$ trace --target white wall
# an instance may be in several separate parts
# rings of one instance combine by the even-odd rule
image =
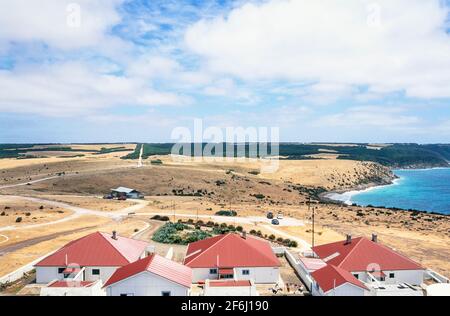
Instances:
[[[88,281],[94,281],[99,280],[99,279],[103,281],[103,283],[107,283],[106,282],[118,268],[119,267],[86,267],[85,270],[85,280]],[[99,269],[100,271],[100,275],[93,275],[92,272],[93,269]]]
[[[385,275],[385,282],[379,281],[380,283],[393,284],[408,283],[414,285],[421,285],[424,280],[425,270],[395,270],[397,271],[382,270]],[[352,274],[359,274],[359,280],[363,282],[371,282],[367,276],[366,272],[352,272]],[[389,277],[390,273],[394,273],[394,278]]]
[[[238,267],[234,269],[234,279],[241,280],[248,280],[252,279],[257,284],[270,284],[277,283],[279,279],[279,267]],[[218,279],[218,274],[210,274],[210,268],[193,268],[193,283],[197,283],[209,279],[213,280]],[[250,270],[250,275],[243,275],[242,270]]]
[[[95,281],[101,279],[104,284],[117,269],[119,267],[85,267],[85,277],[80,279],[86,281]],[[64,275],[58,273],[59,267],[36,267],[36,284],[47,284],[52,281],[57,280],[64,280]],[[92,275],[92,269],[100,269],[100,276]]]
[[[228,287],[209,287],[209,286],[205,288],[204,292],[204,296],[231,296],[229,297],[238,296],[259,296],[259,294],[254,286],[250,286]]]
[[[350,283],[346,283],[339,286],[325,293],[323,291],[318,285],[319,284],[315,283],[314,284],[312,288],[312,295],[315,296],[362,296],[366,295],[365,290]]]
[[[102,288],[103,282],[99,282],[89,287],[73,287],[59,288],[45,287],[41,289],[40,296],[106,296],[106,292]]]
[[[210,269],[208,268],[194,268],[192,269],[193,277],[192,281],[193,283],[197,283],[200,281],[204,281],[208,279],[213,279],[211,280],[218,279],[218,274],[210,274]]]
[[[119,296],[122,294],[126,294],[136,296],[161,296],[163,291],[170,291],[172,296],[188,296],[190,292],[190,289],[149,272],[143,272],[109,286],[106,288],[107,296]]]
[[[39,284],[47,284],[55,280],[62,280],[63,278],[63,274],[58,274],[58,267],[36,267],[36,283]]]
[[[257,284],[270,284],[277,283],[279,279],[279,267],[253,267],[251,268],[235,268],[234,271],[235,271],[234,275],[235,279],[240,280],[253,280]],[[250,274],[245,276],[242,272],[244,270],[249,270]]]

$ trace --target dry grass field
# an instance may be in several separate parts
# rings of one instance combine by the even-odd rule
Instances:
[[[13,200],[11,198],[0,196],[0,227],[11,226],[15,226],[18,228],[32,224],[41,224],[57,220],[63,218],[72,214],[72,212],[61,208],[44,206],[35,202]],[[16,222],[17,218],[21,218],[21,222]]]
[[[307,226],[285,227],[275,227],[279,232],[311,242],[310,212],[306,204],[309,194],[318,188],[335,189],[346,189],[368,184],[375,178],[383,179],[389,177],[389,170],[372,163],[336,160],[331,152],[324,152],[322,160],[279,160],[279,170],[273,173],[258,173],[263,162],[256,160],[240,160],[218,161],[211,159],[196,161],[167,156],[155,156],[144,161],[144,167],[137,169],[137,161],[119,159],[126,153],[114,153],[73,158],[0,159],[0,186],[45,178],[64,172],[65,176],[17,187],[0,189],[1,195],[17,195],[38,197],[67,203],[71,205],[106,212],[113,212],[134,204],[129,201],[124,202],[104,200],[99,197],[109,192],[112,187],[123,186],[134,188],[145,194],[148,205],[137,211],[137,215],[149,213],[173,214],[173,208],[179,214],[191,214],[214,215],[217,211],[230,208],[237,211],[239,216],[263,216],[269,211],[282,211],[285,215],[305,221]],[[406,212],[318,203],[314,205],[316,217],[316,244],[335,241],[343,238],[347,232],[355,236],[377,233],[381,242],[402,252],[426,266],[450,276],[450,224],[449,217],[423,214],[416,215]],[[144,227],[147,215],[118,222],[106,217],[84,216],[63,223],[30,229],[1,233],[10,239],[0,236],[0,275],[13,270],[74,238],[95,230],[117,230],[129,235],[136,229]],[[10,203],[10,212],[21,214],[28,212],[37,215],[23,216],[23,224],[38,222],[51,221],[71,214],[48,209],[39,210],[39,205]],[[107,145],[78,145],[80,150],[97,150]],[[0,227],[10,226],[15,213],[8,219],[0,219]],[[2,247],[18,244],[18,248],[2,255]],[[260,226],[260,230],[265,234],[272,234],[273,230]],[[153,159],[162,159],[162,165],[150,164]],[[4,206],[5,196],[0,198],[0,206]],[[249,225],[243,225],[248,230],[253,228]],[[373,144],[374,150],[380,146]]]

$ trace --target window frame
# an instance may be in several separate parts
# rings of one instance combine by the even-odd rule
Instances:
[[[100,269],[99,269],[95,268],[97,269],[93,269],[92,268],[91,273],[94,277],[94,274],[96,276],[100,276]],[[97,272],[98,270],[98,274]]]

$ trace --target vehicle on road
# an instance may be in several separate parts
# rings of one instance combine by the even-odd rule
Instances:
[[[110,199],[108,200],[113,199],[113,196],[111,195],[106,195],[102,197],[104,198],[102,199]]]
[[[273,219],[274,218],[274,214],[272,212],[268,212],[267,214],[267,218],[269,219]]]
[[[279,225],[280,223],[278,219],[273,219],[271,223],[273,224],[271,225]]]
[[[277,219],[279,219],[279,220],[284,218],[282,211],[281,213],[280,211],[277,215]]]
[[[120,201],[126,201],[127,199],[127,197],[125,196],[119,196],[118,199]]]

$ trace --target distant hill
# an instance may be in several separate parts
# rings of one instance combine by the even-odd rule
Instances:
[[[279,143],[279,156],[284,157],[281,159],[299,160],[308,159],[319,159],[308,157],[311,155],[317,155],[326,152],[336,154],[338,159],[344,159],[362,161],[370,161],[379,163],[383,165],[395,168],[417,168],[440,167],[448,167],[450,160],[450,144],[428,144],[424,145],[416,144],[394,144],[384,145],[380,144],[374,145],[368,144],[335,144],[329,143],[325,144],[313,143],[309,144],[289,143]],[[163,143],[159,144],[144,144],[143,157],[145,159],[154,155],[167,155],[171,153],[174,143]],[[225,144],[219,144],[223,149],[223,155],[226,156],[227,150],[227,145],[233,148],[234,152],[234,156],[244,156],[249,157],[254,150],[254,144]],[[142,144],[138,144],[135,151],[124,157],[124,159],[138,159]],[[194,155],[194,144],[187,144],[191,149],[190,155]],[[271,151],[271,146],[268,144],[268,156],[274,155]],[[257,149],[255,153],[252,157],[259,157]],[[202,148],[205,148],[206,144],[202,144]],[[181,150],[179,154],[186,154]],[[242,154],[237,154],[239,149]]]

